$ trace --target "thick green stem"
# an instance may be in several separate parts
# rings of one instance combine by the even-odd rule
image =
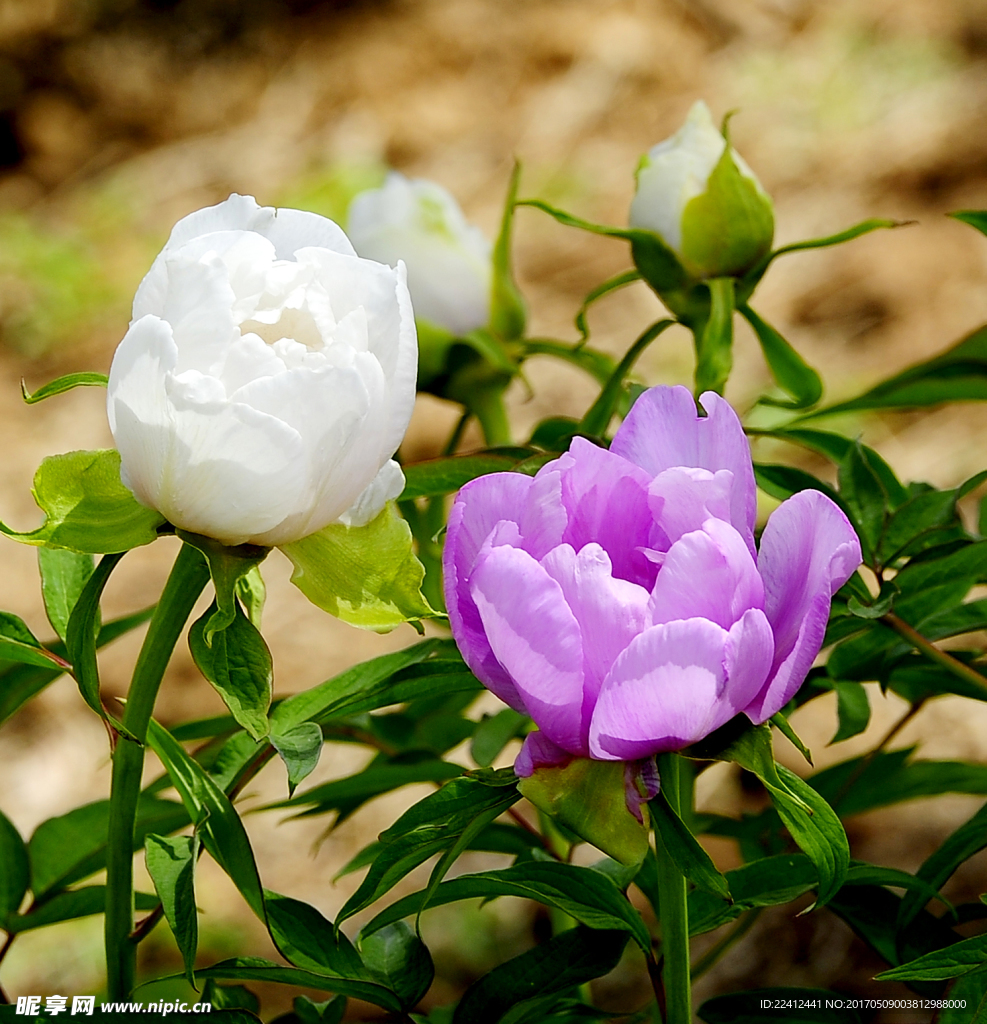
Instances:
[[[487,447],[509,446],[513,444],[512,436],[503,401],[503,387],[495,383],[477,386],[469,395],[469,408],[479,421]]]
[[[655,836],[657,861],[663,960],[662,977],[666,1006],[665,1024],[692,1024],[690,961],[686,879],[668,853],[657,830]],[[672,809],[682,816],[681,791],[681,758],[674,753],[659,756],[658,763],[662,789]]]
[[[135,983],[136,945],[130,938],[134,928],[133,864],[135,823],[144,763],[144,742],[160,683],[175,645],[198,597],[209,580],[209,570],[204,556],[194,547],[183,544],[150,623],[133,675],[121,724],[133,740],[120,735],[114,751],[108,829],[105,930],[108,998],[112,1000],[128,1000]]]

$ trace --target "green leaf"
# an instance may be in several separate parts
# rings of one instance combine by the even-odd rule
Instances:
[[[94,569],[93,555],[60,548],[39,547],[38,557],[43,599],[47,616],[57,635],[64,641],[66,637],[66,628],[72,611]]]
[[[642,825],[627,807],[624,762],[575,758],[563,766],[537,768],[532,775],[519,781],[519,791],[532,803],[581,838],[621,863],[628,865],[641,863],[649,846],[647,817]]]
[[[628,350],[604,386],[599,396],[584,416],[579,426],[580,432],[593,436],[603,436],[620,403],[624,381],[637,360],[647,347],[669,327],[675,324],[674,320],[664,319],[655,322],[645,329]]]
[[[188,981],[194,986],[194,966],[198,942],[197,912],[194,889],[194,871],[198,853],[198,840],[194,837],[165,837],[149,833],[145,839],[145,862],[167,920],[182,956]]]
[[[708,281],[711,301],[710,313],[700,333],[696,334],[696,353],[695,390],[698,395],[710,390],[721,394],[732,369],[733,315],[735,306],[734,281],[732,277],[717,277]]]
[[[881,409],[917,408],[957,401],[982,401],[987,399],[987,327],[981,327],[939,355],[915,364],[886,380],[881,382],[855,398],[804,414],[800,420],[843,413]]]
[[[842,742],[865,731],[870,721],[871,709],[867,692],[861,683],[853,681],[834,681],[833,688],[837,695],[838,728],[830,743]]]
[[[670,806],[664,793],[660,792],[649,804],[656,831],[669,855],[685,877],[699,888],[728,901],[731,897],[727,882],[676,812]]]
[[[573,344],[546,338],[527,338],[522,343],[525,357],[537,355],[547,355],[569,363],[584,371],[602,385],[610,378],[616,366],[614,359],[609,354],[580,343]]]
[[[341,1024],[345,1016],[347,1005],[347,998],[341,995],[320,1003],[316,1003],[304,995],[294,997],[293,1008],[297,1021],[290,1024]]]
[[[769,430],[748,430],[752,436],[765,436],[785,440],[823,455],[835,464],[841,462],[854,442],[843,435],[831,432],[805,428],[777,428]]]
[[[106,886],[94,885],[59,892],[32,907],[28,913],[11,917],[8,930],[12,934],[37,929],[66,921],[104,913],[106,904]],[[141,911],[152,911],[158,906],[158,898],[153,894],[135,892],[135,909]]]
[[[964,210],[947,213],[946,215],[965,223],[975,228],[983,234],[987,234],[987,211],[977,210]]]
[[[239,816],[225,794],[199,764],[192,759],[166,729],[152,719],[149,725],[147,742],[163,764],[191,819],[200,823],[199,831],[204,845],[212,857],[232,880],[256,915],[265,921],[264,902],[260,882],[249,841]]]
[[[641,273],[636,269],[632,269],[620,273],[608,279],[592,289],[584,299],[575,317],[575,325],[580,334],[581,343],[586,341],[590,334],[586,319],[586,315],[590,306],[600,299],[616,290],[641,280]]]
[[[18,910],[28,889],[30,872],[27,848],[16,827],[0,812],[0,929],[9,930],[6,923]]]
[[[609,973],[620,961],[627,939],[626,932],[578,927],[555,936],[547,942],[505,962],[472,984],[463,996],[453,1016],[453,1024],[497,1024],[510,1009],[525,1001],[570,990]],[[541,1012],[538,1019],[547,1020],[546,1014]]]
[[[107,830],[109,802],[104,800],[78,807],[63,815],[45,820],[36,828],[28,843],[31,872],[31,888],[36,900],[102,870],[106,864]],[[151,832],[164,834],[188,825],[190,819],[184,808],[175,802],[142,795],[138,803],[134,842],[135,852],[143,846],[145,836]]]
[[[848,229],[829,236],[789,244],[772,251],[754,268],[745,277],[743,283],[745,288],[750,289],[759,281],[772,261],[778,257],[789,253],[833,246],[845,243],[878,229],[890,229],[909,225],[914,222],[909,221],[905,222],[882,219],[868,219]]]
[[[202,990],[202,1001],[210,1004],[213,1011],[233,1008],[246,1009],[256,1013],[260,1008],[260,1002],[257,996],[244,986],[240,985],[221,986],[213,979],[208,979]],[[194,986],[194,977],[191,982]]]
[[[520,798],[514,786],[490,786],[480,778],[454,778],[435,793],[429,795],[404,812],[392,827],[380,834],[381,847],[365,878],[337,914],[337,925],[374,902],[387,892],[418,865],[437,853],[449,850],[455,857],[490,823]],[[451,862],[450,856],[439,863],[430,880],[426,896],[437,887]],[[509,772],[510,780],[513,784],[513,772]]]
[[[899,981],[932,981],[948,979],[961,976],[982,966],[987,962],[987,935],[981,935],[959,941],[942,949],[933,951],[876,976],[876,980]]]
[[[494,452],[464,456],[452,456],[422,462],[402,467],[405,475],[405,487],[399,500],[403,501],[424,497],[438,496],[455,492],[472,479],[492,473],[512,471],[522,460],[507,454],[499,454]]]
[[[0,612],[0,661],[10,662],[42,668],[57,667],[60,673],[72,668],[63,658],[43,647],[24,622],[18,616],[8,612]]]
[[[152,542],[164,520],[160,514],[139,504],[120,479],[120,456],[116,450],[78,451],[46,458],[37,471],[32,489],[36,502],[46,515],[46,522],[35,531],[17,532],[0,523],[0,532],[22,543],[68,548],[83,553],[118,553]]]
[[[492,270],[490,326],[493,333],[505,341],[512,341],[524,336],[526,321],[526,305],[514,279],[511,249],[513,219],[521,168],[520,164],[516,162],[512,171],[504,206],[499,234],[495,242],[491,256]]]
[[[963,862],[987,847],[987,804],[957,829],[925,860],[916,873],[917,877],[924,881],[934,890],[941,888]],[[903,923],[910,922],[928,899],[924,893],[916,891],[906,894],[901,905],[901,918]]]
[[[527,716],[510,708],[506,708],[492,716],[485,716],[474,732],[470,748],[473,761],[480,766],[489,767],[500,754],[506,744],[512,739],[519,735],[529,720]]]
[[[222,961],[207,968],[196,971],[196,978],[202,980],[213,978],[221,980],[254,981],[285,984],[298,987],[342,994],[367,1001],[394,1012],[400,1012],[399,1002],[395,996],[383,987],[371,981],[352,980],[322,972],[307,971],[281,965],[259,957],[239,957]]]
[[[218,692],[236,720],[256,740],[262,739],[269,733],[268,710],[272,697],[273,664],[270,652],[259,631],[250,621],[234,598],[234,616],[228,624],[213,632],[210,645],[207,632],[216,620],[217,610],[215,601],[191,627],[188,636],[189,648],[197,667]]]
[[[786,339],[746,304],[741,304],[737,307],[742,316],[748,321],[759,341],[766,361],[777,384],[792,397],[790,402],[779,402],[766,398],[761,399],[762,404],[780,405],[798,410],[814,405],[821,399],[823,388],[819,374],[807,364]]]
[[[736,762],[759,777],[764,784],[779,815],[795,841],[815,865],[819,877],[818,900],[819,905],[827,903],[843,884],[849,865],[849,846],[842,824],[828,803],[810,786],[793,773],[774,762],[769,727],[762,725],[749,730],[722,755],[722,759]]]
[[[64,393],[80,386],[94,386],[107,387],[109,378],[104,374],[93,372],[76,372],[62,376],[38,389],[32,393],[28,391],[25,383],[22,378],[21,387],[23,400],[28,404],[34,404],[56,395]]]
[[[650,937],[643,920],[614,882],[601,872],[569,864],[530,861],[504,869],[464,875],[442,882],[428,900],[427,908],[471,898],[487,899],[504,895],[517,896],[557,908],[591,928],[627,931],[632,935],[644,951],[650,950]],[[423,890],[398,900],[365,925],[361,933],[366,936],[393,922],[426,910]]]
[[[879,753],[863,763],[862,757],[843,762],[815,774],[810,781],[812,786],[845,817],[908,800],[947,793],[968,793],[987,796],[987,766],[963,762],[941,761],[910,761],[914,748]]]
[[[25,703],[64,673],[64,668],[44,668],[20,664],[14,664],[0,670],[0,724],[10,718]],[[102,627],[95,643],[98,649],[111,641],[148,621],[154,610],[153,606],[136,613],[111,621]]]
[[[73,672],[83,699],[95,713],[105,720],[107,716],[101,702],[99,673],[96,655],[97,638],[100,628],[100,603],[103,590],[110,575],[122,557],[122,552],[103,556],[90,576],[73,608],[67,624],[65,641],[67,652],[74,666]]]
[[[438,695],[482,689],[481,685],[467,669],[453,641],[434,638],[422,641],[403,650],[364,662],[317,686],[290,696],[276,706],[271,715],[272,729],[285,730],[304,721],[326,722],[345,715],[351,715],[406,701],[425,694]]]
[[[266,599],[266,586],[259,565],[254,565],[236,581],[236,594],[246,611],[248,617],[252,624],[259,630],[261,626],[262,614]]]
[[[429,951],[417,934],[405,922],[397,922],[363,938],[360,947],[362,956],[371,973],[396,994],[405,1010],[411,1009],[424,997],[431,985],[435,971]]]
[[[420,593],[425,571],[413,552],[411,530],[391,502],[374,520],[362,527],[347,527],[340,524],[331,524],[318,532],[281,548],[295,566],[291,581],[317,606],[353,625],[385,632],[404,622],[436,615]]]
[[[780,711],[770,718],[769,722],[778,729],[799,752],[810,766],[814,765],[811,752],[794,730],[784,712]]]
[[[323,735],[320,726],[312,722],[306,722],[292,727],[284,732],[272,731],[270,740],[285,764],[288,776],[289,796],[293,793],[298,784],[312,772],[318,764],[323,744]]]
[[[844,1007],[848,1000],[839,993],[825,989],[776,987],[754,989],[714,997],[704,1002],[697,1010],[698,1017],[707,1024],[779,1024],[782,1020],[786,1024],[861,1024],[862,1019],[856,1009]]]
[[[766,493],[782,501],[803,490],[818,490],[829,497],[843,508],[843,503],[836,491],[830,486],[804,470],[778,464],[754,463],[754,469],[757,486]]]
[[[939,1011],[939,1024],[987,1024],[987,969],[981,967],[962,976],[949,989],[949,998],[952,1002],[952,1006]]]

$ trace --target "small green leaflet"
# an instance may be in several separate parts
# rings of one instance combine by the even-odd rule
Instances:
[[[182,956],[188,981],[194,986],[194,965],[198,942],[197,914],[194,889],[194,873],[198,852],[198,840],[194,837],[165,837],[150,833],[145,839],[145,863]]]
[[[92,386],[107,387],[109,378],[104,374],[93,372],[77,372],[62,376],[32,392],[28,391],[25,381],[21,380],[21,389],[23,400],[28,404],[35,404],[48,398],[68,391],[80,386]]]

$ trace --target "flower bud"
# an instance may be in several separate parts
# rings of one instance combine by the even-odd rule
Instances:
[[[335,521],[358,526],[372,519],[403,487],[402,471],[390,459],[404,435],[414,403],[417,353],[413,313],[402,264],[395,269],[357,256],[342,230],[334,222],[310,213],[261,207],[250,197],[234,195],[222,204],[193,213],[179,222],[135,294],[132,325],[114,355],[108,386],[108,421],[121,457],[121,478],[142,504],[157,510],[175,526],[227,544],[283,545],[312,534]]]
[[[653,147],[641,160],[637,173],[637,191],[630,210],[630,227],[654,232],[676,256],[689,275],[699,280],[718,277],[739,277],[752,268],[770,250],[773,234],[773,205],[750,168],[716,127],[706,103],[697,101],[679,132]]]
[[[349,210],[348,235],[360,256],[395,266],[399,260],[405,261],[416,317],[460,337],[488,324],[490,313],[491,279],[491,245],[480,230],[467,222],[455,199],[440,185],[423,179],[410,180],[393,171],[381,188],[365,191],[355,198]]]

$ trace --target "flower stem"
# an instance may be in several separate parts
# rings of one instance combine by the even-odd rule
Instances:
[[[134,924],[133,866],[135,824],[144,762],[144,742],[160,683],[174,647],[197,599],[210,577],[205,557],[194,547],[184,544],[179,553],[149,626],[133,675],[122,721],[126,733],[121,733],[114,750],[108,828],[105,930],[108,997],[112,1000],[127,1000],[134,986],[136,966],[136,943],[131,940]]]
[[[656,830],[655,834],[663,957],[662,977],[666,1003],[665,1024],[692,1024],[690,961],[686,879],[669,854]],[[682,814],[681,802],[680,757],[674,753],[659,756],[658,764],[662,788],[670,805],[676,813]]]
[[[503,401],[503,387],[497,383],[489,383],[475,388],[469,395],[469,408],[479,421],[487,447],[510,446],[513,442],[510,428]]]

